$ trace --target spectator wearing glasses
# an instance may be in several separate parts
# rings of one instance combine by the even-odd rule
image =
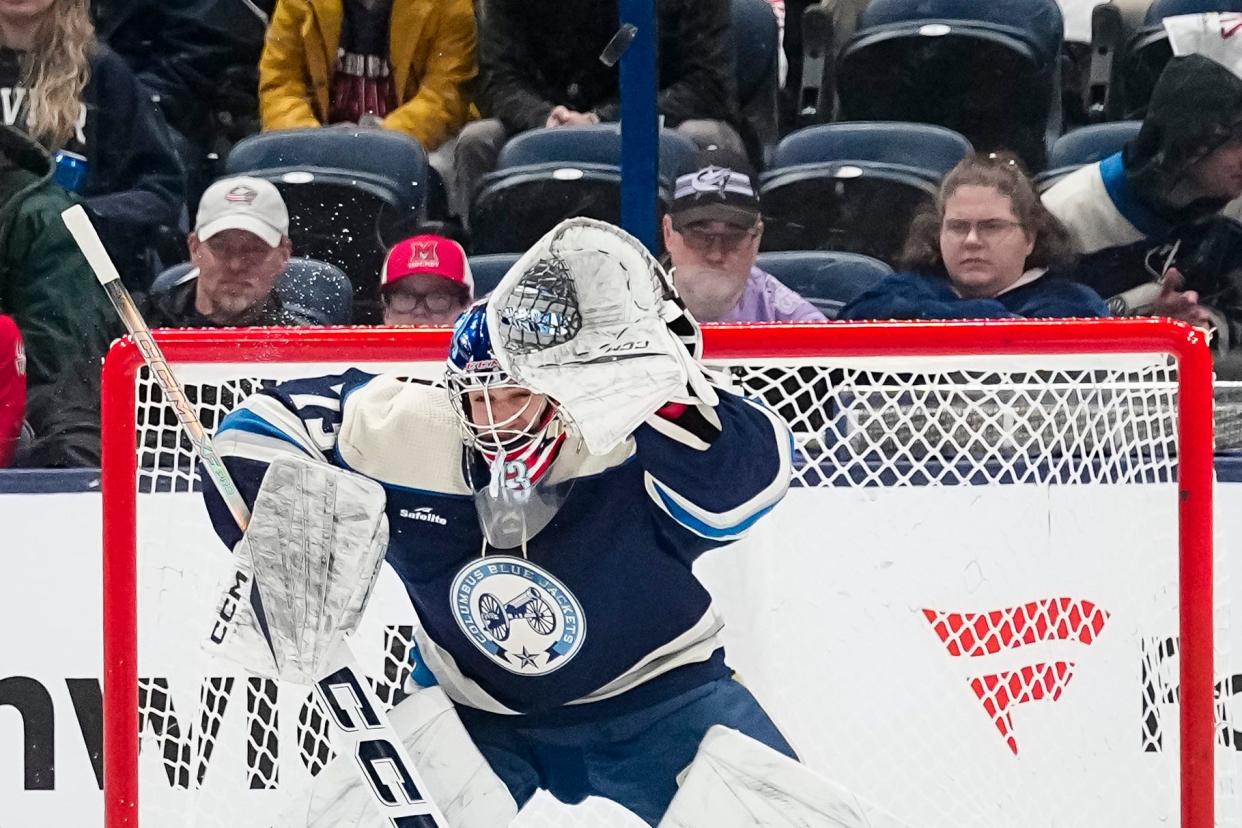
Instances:
[[[381,273],[381,291],[384,324],[396,326],[431,325],[450,326],[473,302],[473,279],[463,247],[454,241],[438,235],[418,235],[400,242],[389,252]]]
[[[1073,263],[1067,231],[1042,205],[1029,179],[1014,156],[1004,153],[966,157],[944,179],[933,211],[915,218],[902,256],[906,272],[893,274],[846,305],[838,318],[857,320],[900,319],[1108,317],[1108,306],[1091,288],[1049,272],[1051,268],[1069,268]]]
[[[664,241],[672,267],[674,284],[693,316],[701,322],[762,322],[825,321],[824,315],[806,300],[755,265],[763,228],[758,199],[748,176],[728,168],[710,166],[677,179],[673,201],[663,223]]]

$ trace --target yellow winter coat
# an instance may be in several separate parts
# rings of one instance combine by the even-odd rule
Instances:
[[[387,116],[384,126],[411,135],[430,151],[458,132],[468,119],[473,83],[477,73],[475,16],[471,0],[393,0],[390,25],[389,51],[399,107]],[[279,0],[271,19],[260,64],[260,107],[263,130],[315,127],[327,123],[330,92],[343,20],[342,0]]]

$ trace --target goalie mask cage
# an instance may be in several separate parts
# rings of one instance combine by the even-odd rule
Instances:
[[[725,619],[730,661],[809,766],[910,826],[1109,826],[1238,824],[1235,730],[1213,681],[1229,632],[1225,602],[1213,599],[1211,360],[1201,333],[1164,320],[726,326],[705,331],[707,360],[790,422],[798,449],[791,493],[744,541],[701,558],[697,568]],[[331,733],[307,690],[253,677],[204,653],[218,571],[229,558],[206,521],[191,449],[132,342],[121,340],[104,367],[104,796],[106,826],[305,825],[280,816],[304,796],[333,752]],[[161,331],[156,337],[209,432],[236,403],[268,382],[357,368],[439,378],[449,333],[424,329]],[[388,570],[354,639],[356,655],[386,704],[401,700],[414,612]],[[516,825],[615,826],[640,824],[612,804],[593,799],[570,809],[540,793]]]

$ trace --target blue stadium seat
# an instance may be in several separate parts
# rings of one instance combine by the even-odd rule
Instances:
[[[732,36],[734,41],[735,71],[739,106],[743,120],[750,128],[763,147],[771,147],[778,140],[777,107],[779,84],[779,26],[770,4],[765,0],[732,0]]]
[[[846,122],[807,127],[790,134],[781,141],[772,157],[771,168],[846,161],[876,165],[882,164],[908,169],[937,182],[973,148],[964,136],[944,128],[918,123],[876,122]]]
[[[229,175],[246,174],[270,180],[280,189],[290,211],[292,245],[298,254],[334,264],[343,270],[353,282],[360,308],[374,314],[378,309],[378,273],[388,246],[414,233],[423,219],[428,188],[428,166],[425,152],[415,139],[394,131],[335,127],[267,132],[249,137],[234,146],[225,163]]]
[[[485,177],[470,209],[471,252],[477,254],[523,251],[564,218],[584,216],[617,223],[620,219],[620,128],[615,123],[590,126],[532,130],[513,137],[500,152],[496,169]],[[659,137],[661,201],[666,201],[676,176],[694,170],[698,151],[692,140],[671,130],[663,130]]]
[[[1042,169],[1048,145],[1060,129],[1060,57],[1064,28],[1057,0],[873,0],[862,13],[856,31],[838,56],[837,87],[843,120],[897,120],[939,124],[961,133],[981,152],[1007,149],[1016,152],[1032,171]]]
[[[1156,82],[1173,53],[1161,21],[1166,17],[1213,12],[1242,12],[1242,0],[1153,0],[1145,14],[1142,27],[1131,37],[1122,60],[1121,80],[1125,117],[1141,119],[1144,115]]]
[[[811,126],[788,135],[775,149],[771,169],[761,177],[760,199],[765,223],[763,250],[836,250],[860,253],[891,262],[901,250],[912,216],[934,200],[940,179],[973,149],[965,137],[939,126],[905,123],[840,123]]]
[[[1098,162],[1120,151],[1137,134],[1143,122],[1131,120],[1087,126],[1071,131],[1056,140],[1049,155],[1048,170],[1036,176],[1035,181],[1041,192],[1047,189],[1058,180],[1081,166]]]
[[[619,167],[621,160],[620,128],[617,123],[532,130],[516,135],[506,143],[499,154],[496,167],[497,171],[553,163],[579,163]],[[673,180],[683,172],[692,171],[698,151],[691,140],[671,130],[663,130],[660,136],[660,171],[663,178]]]
[[[342,270],[328,263],[301,257],[291,257],[285,270],[277,280],[275,290],[286,307],[323,325],[347,325],[352,323],[352,285]],[[167,292],[197,276],[193,263],[185,262],[165,269],[155,279],[150,290],[152,297]]]
[[[154,296],[167,292],[189,280],[195,278],[194,265],[190,262],[183,262],[167,268],[159,273],[153,281],[148,293]]]
[[[292,258],[277,282],[275,289],[286,308],[310,318],[323,325],[346,325],[354,322],[352,310],[352,286],[347,276],[338,268],[328,263],[300,257]]]
[[[521,253],[503,253],[497,254],[470,256],[469,261],[472,275],[475,283],[474,292],[475,298],[482,298],[494,290],[501,280],[512,266],[520,257]]]
[[[759,255],[757,265],[817,307],[829,320],[836,319],[843,307],[893,271],[887,264],[871,257],[849,253],[818,251],[765,252]]]

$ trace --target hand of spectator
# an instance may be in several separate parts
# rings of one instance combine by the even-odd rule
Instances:
[[[565,117],[564,124],[573,126],[598,124],[600,120],[599,116],[592,112],[581,113],[573,111],[569,111]]]
[[[556,106],[550,113],[546,124],[548,128],[563,126],[573,126],[599,124],[600,118],[594,112],[581,113],[570,109],[564,106]]]
[[[1170,268],[1161,280],[1159,293],[1152,305],[1152,315],[1167,317],[1186,322],[1197,327],[1209,328],[1211,324],[1211,316],[1208,310],[1199,304],[1199,296],[1197,292],[1184,290],[1184,279],[1176,268]]]

